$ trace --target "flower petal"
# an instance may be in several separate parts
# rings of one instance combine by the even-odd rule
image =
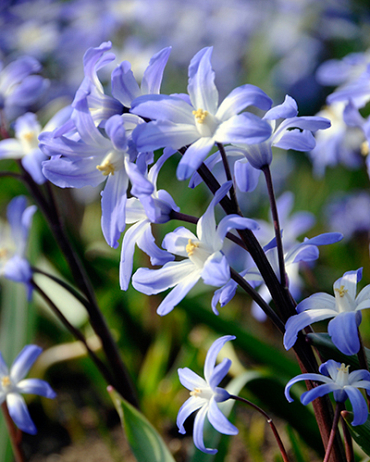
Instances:
[[[184,426],[184,423],[187,418],[194,412],[204,405],[204,401],[198,398],[192,397],[190,397],[181,407],[178,413],[176,423],[178,427],[179,431],[179,433],[184,434],[186,433]]]
[[[179,368],[178,371],[179,379],[182,385],[191,391],[195,389],[196,388],[204,388],[208,387],[208,386],[205,380],[197,374],[190,369],[186,367],[187,368]]]
[[[38,379],[26,379],[21,381],[17,385],[17,390],[21,393],[26,393],[39,395],[47,398],[52,399],[56,397],[56,393],[54,391],[46,381]]]
[[[333,381],[330,383],[326,383],[322,385],[316,387],[306,392],[301,395],[301,401],[303,405],[307,405],[315,399],[331,392],[333,392],[337,390],[342,390],[342,387],[341,387],[334,382]]]
[[[203,434],[205,418],[208,411],[208,405],[202,407],[198,412],[195,418],[194,424],[193,437],[195,446],[200,450],[205,453],[209,454],[213,454],[217,453],[217,449],[206,448],[204,444]]]
[[[354,418],[351,424],[354,426],[363,424],[366,422],[368,415],[368,409],[367,404],[363,396],[360,391],[352,386],[345,386],[344,389],[351,403],[353,411]]]
[[[158,307],[157,313],[162,316],[168,314],[186,295],[198,281],[200,277],[199,272],[192,272],[181,282],[175,286],[172,290],[164,299]]]
[[[22,396],[16,393],[9,393],[6,398],[7,405],[9,410],[9,413],[12,419],[19,429],[25,432],[33,435],[37,433],[37,430],[31,418],[29,413],[25,402]]]
[[[42,353],[42,348],[35,345],[26,345],[19,354],[14,361],[10,372],[10,376],[13,382],[16,384],[26,376],[29,370],[38,357]]]
[[[177,172],[177,176],[178,180],[182,181],[188,179],[200,166],[209,153],[214,143],[213,139],[209,137],[201,137],[188,147],[185,153],[180,161],[178,165]]]
[[[329,322],[328,327],[328,332],[334,344],[340,351],[346,355],[352,355],[357,354],[360,348],[360,343],[358,335],[358,327],[359,323],[357,319],[358,317],[356,312],[342,312]]]
[[[232,335],[226,335],[216,340],[212,345],[208,351],[205,362],[204,369],[204,373],[207,383],[210,383],[215,366],[216,360],[219,353],[222,348],[227,341],[234,340],[236,337]]]
[[[208,418],[213,427],[219,432],[224,434],[231,435],[235,435],[239,433],[238,428],[231,424],[221,411],[218,406],[214,398],[211,398],[209,405],[208,414]]]

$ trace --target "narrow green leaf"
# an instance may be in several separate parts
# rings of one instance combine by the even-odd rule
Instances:
[[[159,434],[141,412],[136,409],[119,395],[111,386],[108,391],[119,415],[131,449],[138,462],[176,462]]]
[[[353,412],[343,411],[341,414],[347,424],[352,437],[355,441],[368,456],[370,456],[370,417],[368,416],[367,420],[363,425],[353,426],[351,424],[353,417]]]

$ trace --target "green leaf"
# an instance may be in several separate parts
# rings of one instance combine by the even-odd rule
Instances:
[[[159,434],[142,413],[135,408],[125,400],[111,387],[109,387],[109,393],[121,420],[122,425],[127,437],[130,447],[138,462],[176,462]]]
[[[350,365],[352,370],[360,368],[359,361],[357,355],[347,356],[340,352],[333,343],[328,333],[310,333],[306,336],[312,344],[319,352],[324,361],[331,359],[335,360],[341,363],[345,363],[346,365]],[[365,352],[367,360],[368,366],[370,369],[370,350],[367,348],[365,348]]]
[[[353,426],[351,424],[353,417],[353,412],[343,411],[341,414],[347,424],[352,437],[355,441],[368,456],[370,456],[370,417],[368,416],[367,420],[363,425]]]

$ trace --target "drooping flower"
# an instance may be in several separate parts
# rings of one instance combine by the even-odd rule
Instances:
[[[306,405],[314,400],[327,394],[333,392],[335,401],[342,403],[349,399],[351,403],[354,417],[351,425],[361,425],[366,422],[368,415],[368,408],[365,400],[359,389],[360,388],[370,391],[370,375],[369,371],[363,369],[354,371],[349,374],[349,367],[333,360],[328,360],[319,367],[320,374],[312,373],[307,373],[299,375],[289,381],[285,388],[285,395],[289,403],[293,401],[290,395],[290,388],[296,383],[303,380],[308,380],[324,383],[302,394],[301,399],[302,404]]]
[[[185,259],[180,261],[168,262],[161,269],[150,270],[142,267],[134,274],[132,282],[135,289],[148,295],[159,293],[173,287],[172,291],[166,296],[157,309],[158,314],[164,315],[170,312],[184,297],[198,281],[201,277],[206,285],[223,286],[230,278],[230,268],[226,258],[222,251],[223,241],[229,229],[254,229],[258,227],[255,221],[235,215],[229,215],[223,218],[217,227],[214,215],[214,207],[224,196],[231,186],[231,182],[227,182],[219,188],[206,211],[197,224],[197,236],[184,227],[179,227],[173,232],[167,234],[163,241],[163,247],[168,251]]]
[[[48,383],[43,380],[37,379],[24,379],[33,364],[41,353],[43,349],[35,345],[28,345],[23,348],[13,363],[10,372],[0,352],[0,404],[6,401],[9,413],[16,425],[23,431],[30,434],[36,434],[37,430],[31,418],[24,400],[20,393],[26,393],[35,394],[52,399],[56,397],[56,393],[52,389]]]
[[[334,344],[340,351],[346,355],[352,355],[357,353],[360,348],[360,341],[358,335],[358,327],[362,320],[361,311],[362,310],[370,307],[370,284],[363,288],[360,293],[356,296],[356,292],[357,282],[361,280],[362,274],[362,268],[357,270],[347,272],[334,283],[334,296],[324,293],[318,293],[313,295],[299,303],[296,309],[298,314],[289,318],[286,324],[286,331],[284,337],[284,345],[286,349],[290,349],[295,343],[299,331],[311,324],[329,318],[333,318],[328,325],[328,332],[331,337]]]
[[[180,181],[188,178],[196,171],[208,154],[215,143],[260,143],[271,135],[271,129],[269,124],[251,113],[238,114],[250,105],[267,110],[271,105],[271,100],[262,90],[252,85],[244,85],[235,89],[218,106],[218,92],[214,83],[214,74],[210,62],[212,51],[212,47],[202,49],[193,58],[189,67],[188,95],[178,95],[174,96],[156,95],[141,96],[132,102],[131,112],[153,120],[134,131],[134,139],[140,150],[153,150],[163,147],[171,147],[175,149],[190,145],[187,149],[178,166],[177,176]]]
[[[238,433],[238,429],[232,424],[227,419],[218,407],[217,403],[223,402],[229,399],[231,395],[224,389],[217,386],[227,374],[231,365],[231,360],[225,357],[220,364],[216,366],[216,362],[217,356],[221,349],[227,341],[234,340],[235,336],[227,335],[216,340],[212,345],[207,354],[204,367],[204,379],[188,368],[178,369],[180,381],[190,392],[191,397],[183,404],[179,411],[177,418],[177,424],[180,433],[185,434],[184,422],[192,413],[198,410],[194,423],[193,437],[195,446],[203,452],[210,454],[215,454],[218,450],[205,447],[203,436],[203,430],[206,416],[211,424],[218,432],[229,435],[234,435]]]
[[[25,196],[19,196],[12,199],[7,208],[7,216],[9,227],[6,224],[0,225],[0,274],[8,279],[25,284],[28,291],[28,299],[32,294],[32,286],[30,282],[32,277],[32,271],[30,265],[25,256],[29,232],[32,221],[32,217],[36,210],[36,206],[33,205],[26,208],[27,202]]]

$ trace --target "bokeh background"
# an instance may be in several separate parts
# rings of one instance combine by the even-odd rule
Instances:
[[[162,93],[186,92],[188,64],[193,55],[205,46],[213,46],[213,64],[221,100],[236,86],[247,83],[259,86],[279,105],[287,93],[296,99],[301,115],[314,115],[321,109],[334,86],[323,86],[317,78],[317,69],[328,59],[341,59],[349,53],[367,51],[370,45],[370,9],[367,1],[323,0],[185,0],[24,0],[14,1],[0,0],[0,57],[4,66],[21,56],[31,55],[42,63],[41,75],[49,80],[47,91],[28,110],[35,112],[43,124],[60,108],[70,103],[83,77],[82,57],[87,49],[108,40],[112,41],[116,59],[111,68],[104,68],[99,76],[110,94],[110,71],[123,60],[130,61],[135,75],[139,80],[151,56],[165,46],[173,46],[165,72]],[[163,436],[177,461],[254,461],[278,460],[278,452],[262,417],[241,406],[231,416],[241,433],[232,439],[221,438],[218,456],[207,456],[193,449],[190,421],[187,436],[180,438],[175,423],[177,411],[188,395],[178,381],[177,368],[187,366],[201,374],[207,349],[219,335],[234,334],[238,337],[224,352],[233,358],[232,377],[246,370],[254,371],[241,394],[260,405],[276,419],[288,448],[303,462],[318,459],[321,449],[312,413],[297,403],[288,406],[282,392],[284,384],[299,371],[292,354],[284,351],[280,336],[269,322],[259,322],[252,316],[249,298],[240,293],[216,317],[209,306],[213,291],[201,284],[172,312],[162,319],[155,313],[161,296],[146,297],[130,288],[125,293],[119,289],[118,268],[120,253],[106,246],[100,227],[100,191],[95,189],[63,190],[53,187],[69,236],[85,265],[96,292],[99,304],[113,332],[137,390],[142,411]],[[23,286],[1,279],[0,349],[10,362],[26,343],[36,343],[46,349],[31,374],[47,379],[59,395],[54,401],[28,398],[31,414],[39,430],[37,436],[24,436],[25,451],[32,462],[87,461],[129,461],[133,460],[103,380],[80,346],[36,296],[28,304]],[[303,210],[315,215],[315,224],[300,240],[326,231],[341,231],[345,237],[341,243],[320,250],[320,258],[315,265],[299,267],[303,284],[301,298],[318,291],[332,292],[332,283],[346,271],[364,267],[363,285],[370,282],[369,257],[370,202],[368,175],[359,145],[354,150],[355,163],[327,167],[323,176],[314,175],[310,154],[275,151],[272,168],[277,197],[288,191],[293,192],[292,213]],[[32,264],[73,283],[69,269],[40,211],[34,217],[29,253]],[[161,173],[158,186],[169,190],[184,213],[201,216],[211,196],[202,185],[193,190],[175,180],[176,161],[168,161]],[[83,331],[99,354],[100,345],[89,325],[83,308],[64,291],[39,275],[38,282],[53,298],[69,320]],[[242,209],[248,217],[269,221],[268,202],[263,182],[253,193],[239,196]],[[30,195],[24,186],[12,178],[0,178],[0,208],[3,219],[8,202],[18,194]],[[0,461],[7,462],[13,460],[4,427],[0,432]],[[370,345],[370,316],[365,311],[361,330],[366,345]],[[158,240],[182,223],[169,223],[154,229]],[[148,258],[137,250],[134,268],[149,265]],[[11,160],[1,160],[1,171],[17,171],[17,164]]]

